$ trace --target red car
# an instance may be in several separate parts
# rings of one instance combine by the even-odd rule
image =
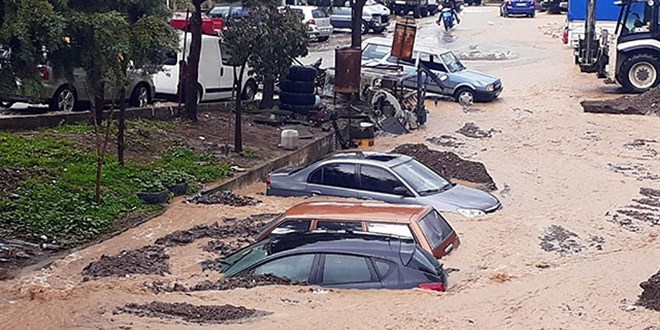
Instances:
[[[223,30],[224,26],[224,22],[222,18],[211,18],[203,14],[202,19],[202,33],[204,34],[216,36]],[[188,30],[190,22],[186,18],[186,12],[175,12],[171,18],[170,25],[176,29],[184,31]]]

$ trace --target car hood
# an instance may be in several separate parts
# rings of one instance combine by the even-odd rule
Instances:
[[[467,69],[453,73],[465,79],[469,79],[474,83],[483,84],[484,87],[489,84],[493,84],[499,80],[497,77],[487,74],[474,70]]]
[[[426,203],[435,207],[438,211],[451,212],[456,212],[458,208],[473,209],[478,209],[484,211],[491,211],[495,208],[499,207],[500,202],[496,197],[489,193],[477,189],[455,184],[455,186],[443,192],[436,194],[422,197]]]

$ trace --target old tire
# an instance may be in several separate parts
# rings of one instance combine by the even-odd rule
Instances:
[[[314,94],[306,93],[300,93],[280,92],[280,102],[285,104],[294,105],[298,105],[313,106],[316,100]]]
[[[369,26],[367,22],[366,21],[362,21],[361,26],[361,32],[364,36],[364,34],[368,34],[369,30]]]
[[[295,113],[303,115],[307,115],[313,107],[313,105],[295,105],[283,103],[281,103],[279,107],[280,109],[284,110],[288,110]]]
[[[472,103],[476,102],[475,93],[471,88],[467,87],[460,87],[454,94],[454,98],[456,102],[460,102],[458,101],[464,96],[472,100],[471,103]]]
[[[54,111],[58,111],[69,112],[73,111],[76,107],[78,102],[76,93],[74,89],[68,85],[58,88],[51,99],[49,103],[49,110]]]
[[[285,92],[296,93],[303,93],[312,94],[315,90],[315,86],[314,82],[302,81],[297,81],[283,80],[279,86],[281,91]]]
[[[138,84],[134,89],[131,95],[130,99],[129,104],[134,107],[138,107],[142,108],[147,106],[151,100],[151,96],[147,84]]]
[[[619,82],[623,88],[630,92],[641,93],[646,91],[656,86],[660,83],[660,59],[655,55],[647,53],[641,53],[629,57],[623,61],[620,69]]]
[[[289,68],[289,72],[286,78],[291,81],[299,81],[314,82],[316,75],[316,70],[312,68],[300,66],[293,66]]]
[[[318,42],[324,42],[328,40],[329,38],[329,36],[324,36],[326,37],[318,37]]]
[[[243,92],[241,96],[243,101],[244,100],[246,101],[250,101],[254,100],[257,93],[257,86],[254,80],[249,80],[245,85],[243,89]]]

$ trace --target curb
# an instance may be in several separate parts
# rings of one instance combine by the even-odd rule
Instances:
[[[64,113],[48,113],[33,115],[12,115],[0,117],[0,130],[28,130],[47,127],[55,127],[64,124],[71,124],[84,121],[91,122],[94,117],[92,111],[88,111]],[[136,108],[130,108],[126,109],[126,119],[136,119],[140,118],[165,120],[177,117],[181,114],[177,106],[160,106],[158,107]],[[208,103],[198,105],[198,112],[231,111],[236,103],[233,101]],[[256,100],[254,101],[241,101],[244,107],[254,104],[260,101]],[[104,119],[108,118],[110,111],[104,110]],[[118,114],[118,109],[114,109],[113,118]]]
[[[331,131],[312,142],[294,151],[290,152],[247,171],[224,181],[203,189],[200,193],[204,195],[220,191],[233,190],[237,190],[258,182],[263,181],[269,173],[277,169],[288,166],[299,166],[308,164],[316,161],[335,151],[335,133]]]

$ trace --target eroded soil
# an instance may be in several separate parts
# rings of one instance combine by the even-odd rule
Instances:
[[[238,288],[252,289],[259,286],[278,285],[302,285],[302,283],[294,282],[286,278],[278,277],[271,274],[263,275],[250,275],[239,277],[226,278],[216,281],[207,280],[188,286],[180,283],[176,283],[168,285],[162,282],[154,282],[145,286],[154,293],[188,292],[203,291],[219,291],[232,290]]]
[[[133,303],[125,305],[117,309],[116,313],[126,313],[135,315],[141,317],[157,318],[161,319],[178,318],[187,322],[203,324],[222,324],[230,322],[234,322],[254,317],[267,315],[267,313],[247,308],[242,306],[224,305],[203,305],[199,306],[186,303],[168,303],[155,301],[147,304],[137,304]]]
[[[647,280],[639,284],[643,291],[639,298],[637,304],[656,311],[660,312],[660,270],[653,275]]]
[[[149,245],[135,250],[123,251],[118,255],[114,256],[110,256],[102,255],[99,260],[91,263],[82,270],[82,275],[86,278],[90,278],[95,279],[103,277],[120,277],[135,274],[149,274],[164,275],[169,273],[169,256],[163,247],[159,246]]]
[[[660,115],[660,87],[657,87],[639,95],[625,96],[617,99],[602,101],[583,101],[581,104],[585,112],[596,113],[619,114],[653,115]]]

